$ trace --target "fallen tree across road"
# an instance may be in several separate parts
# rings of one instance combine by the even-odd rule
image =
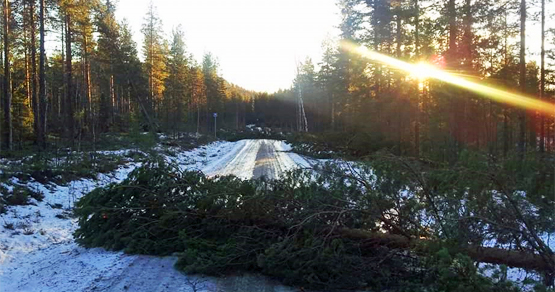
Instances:
[[[277,180],[241,180],[231,176],[208,179],[199,172],[179,172],[161,162],[150,162],[135,171],[122,183],[93,191],[78,202],[76,212],[80,227],[75,233],[76,241],[87,247],[102,247],[134,253],[158,255],[178,254],[177,268],[189,273],[219,275],[241,271],[254,271],[280,279],[286,284],[321,290],[358,289],[371,288],[376,290],[401,291],[411,286],[416,291],[519,291],[512,284],[501,279],[492,279],[482,276],[475,265],[475,261],[492,263],[550,272],[550,265],[537,254],[493,248],[474,247],[470,244],[462,245],[456,238],[440,239],[427,224],[405,221],[405,214],[421,214],[424,207],[409,199],[401,204],[385,194],[391,194],[390,181],[373,189],[364,188],[354,179],[335,176],[330,171],[319,175],[309,171],[294,171]],[[396,211],[397,217],[393,218],[391,209]],[[413,239],[422,237],[436,240]]]

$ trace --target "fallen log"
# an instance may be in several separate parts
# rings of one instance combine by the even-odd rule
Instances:
[[[542,272],[555,273],[555,267],[550,266],[542,255],[524,251],[501,249],[503,248],[468,246],[460,249],[460,252],[467,255],[475,261],[479,262],[504,265],[515,268],[520,268]],[[363,241],[364,245],[368,247],[375,246],[385,246],[390,248],[407,249],[418,249],[419,251],[426,252],[426,239],[407,238],[406,236],[399,235],[373,232],[355,229],[341,229],[337,231],[341,237],[359,241]],[[555,255],[551,255],[551,256],[555,262]]]

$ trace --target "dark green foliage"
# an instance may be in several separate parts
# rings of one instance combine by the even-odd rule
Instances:
[[[4,205],[27,205],[31,204],[30,198],[32,198],[39,202],[44,199],[44,195],[41,193],[35,192],[26,187],[22,186],[14,186],[12,191],[8,191],[6,190],[2,192],[0,189],[0,194],[3,193],[3,195],[0,199],[0,210],[4,209]]]
[[[259,180],[243,181],[233,177],[208,178],[198,172],[180,172],[160,161],[147,163],[130,174],[129,178],[121,183],[94,190],[79,201],[75,213],[79,219],[79,228],[75,234],[77,242],[87,247],[102,247],[134,253],[161,255],[179,254],[177,268],[186,272],[219,275],[239,271],[254,271],[278,278],[289,284],[324,290],[371,288],[380,291],[495,291],[513,291],[511,287],[499,290],[500,284],[478,275],[471,261],[465,257],[441,253],[436,256],[426,257],[410,251],[402,251],[360,240],[343,238],[339,231],[343,228],[361,228],[366,230],[393,229],[380,223],[380,210],[394,208],[398,205],[392,192],[403,188],[402,181],[382,179],[375,182],[376,188],[363,190],[363,180],[370,181],[372,176],[365,168],[359,169],[367,178],[338,174],[337,169],[326,167],[320,169],[321,175],[299,171],[290,173],[282,179],[274,181]],[[413,200],[402,201],[400,209],[409,214],[420,208]],[[400,226],[407,232],[418,233],[418,226],[400,222]]]
[[[273,131],[255,131],[250,129],[243,131],[233,131],[219,130],[217,134],[218,138],[228,141],[233,142],[246,139],[267,139],[280,140],[284,140],[289,136],[282,133],[277,133]]]
[[[295,152],[317,158],[322,158],[324,159],[337,157],[352,158],[359,159],[374,153],[379,150],[392,148],[391,144],[385,141],[383,137],[378,133],[356,132],[338,132],[326,132],[318,134],[298,133],[288,137],[288,142],[291,143]]]
[[[99,173],[108,173],[114,171],[120,166],[130,161],[134,161],[138,162],[145,159],[145,153],[138,151],[128,151],[126,155],[114,154],[110,154],[99,152],[86,152],[78,153],[71,151],[56,151],[56,152],[26,157],[16,161],[11,161],[2,167],[3,172],[0,175],[0,180],[8,180],[12,177],[17,177],[20,182],[35,181],[42,184],[54,183],[59,185],[63,185],[71,181],[86,178],[95,179]]]
[[[434,268],[430,270],[430,273],[425,276],[433,291],[445,291],[460,292],[473,291],[480,292],[495,291],[500,292],[521,291],[515,286],[509,282],[502,280],[492,283],[491,280],[477,273],[477,269],[473,262],[469,257],[458,254],[452,257],[448,250],[444,248],[428,259],[432,263]]]

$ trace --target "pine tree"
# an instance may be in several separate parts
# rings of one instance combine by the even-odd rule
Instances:
[[[95,59],[98,65],[97,79],[99,83],[100,98],[99,103],[99,123],[101,131],[108,131],[111,125],[115,122],[114,117],[116,111],[121,111],[122,104],[118,97],[116,99],[116,70],[117,62],[121,61],[119,26],[115,18],[115,8],[110,0],[107,0],[105,4],[100,6],[100,10],[96,18],[96,24],[99,33],[97,49],[95,53]]]
[[[165,42],[163,36],[162,23],[157,15],[155,7],[151,1],[141,30],[144,36],[143,55],[145,60],[144,65],[144,69],[147,76],[148,76],[149,110],[157,115],[165,87],[164,82],[167,77],[166,60],[165,60],[167,51]]]
[[[196,112],[196,120],[195,118],[196,125],[195,129],[197,134],[201,131],[201,121],[203,120],[201,112],[206,109],[207,100],[206,95],[206,90],[205,79],[201,68],[196,64],[192,64],[189,69],[190,75],[189,82],[189,86],[191,93],[191,105],[190,110]]]
[[[545,4],[545,0],[541,0],[541,51],[540,53],[541,57],[540,79],[540,99],[545,99],[546,72],[545,69],[545,15],[546,9]],[[545,128],[545,114],[541,113],[540,122],[540,136],[539,147],[541,153],[545,152],[546,137]]]
[[[526,21],[527,15],[526,8],[526,0],[521,0],[520,9],[520,61],[519,65],[520,73],[519,83],[522,91],[524,94],[526,91]],[[526,110],[522,109],[524,110],[520,110],[519,117],[519,152],[522,159],[525,155],[526,149]]]
[[[224,85],[221,81],[218,75],[218,71],[219,65],[217,59],[210,53],[206,53],[203,58],[202,68],[202,72],[204,79],[207,106],[207,110],[210,115],[207,119],[209,131],[213,131],[213,122],[211,122],[211,118],[212,113],[221,113],[224,107],[223,103],[225,99],[225,90]]]
[[[4,90],[4,101],[3,105],[4,115],[4,140],[5,148],[9,150],[13,150],[13,134],[12,109],[12,87],[11,70],[10,49],[12,45],[10,31],[10,15],[11,9],[9,0],[3,0],[3,22],[4,66],[4,82],[3,86]]]
[[[166,124],[169,129],[174,131],[179,130],[184,130],[183,126],[185,125],[186,119],[186,110],[187,106],[190,102],[190,93],[187,87],[189,77],[188,62],[185,51],[184,34],[181,26],[179,26],[173,30],[172,39],[168,60],[168,77],[165,82],[165,87],[166,89],[164,93],[167,113],[167,119]]]
[[[46,129],[47,121],[46,117],[47,103],[46,97],[47,93],[46,82],[46,64],[45,41],[45,29],[46,7],[45,0],[40,0],[39,13],[39,21],[40,25],[39,32],[40,36],[39,53],[39,105],[40,127],[41,131],[38,138],[40,148],[46,148]]]

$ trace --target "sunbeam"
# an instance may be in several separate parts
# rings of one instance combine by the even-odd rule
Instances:
[[[518,94],[513,93],[487,85],[474,82],[467,79],[424,63],[412,64],[369,50],[365,47],[352,44],[348,42],[342,42],[342,47],[352,52],[355,52],[360,55],[371,60],[402,70],[420,79],[429,78],[433,78],[465,89],[496,101],[501,102],[547,114],[553,114],[555,111],[555,104]]]

